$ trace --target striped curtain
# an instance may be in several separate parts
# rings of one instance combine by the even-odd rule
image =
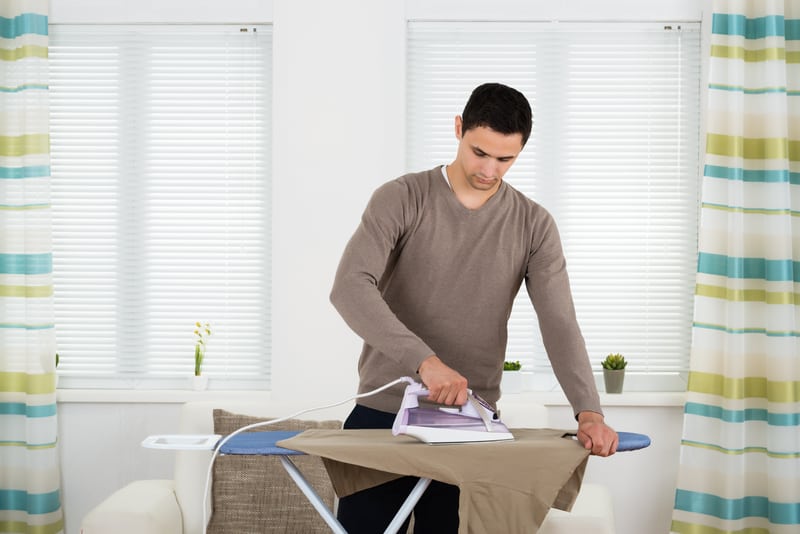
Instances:
[[[680,461],[671,530],[682,534],[797,534],[800,530],[800,336],[800,76],[800,0],[715,0],[710,48],[707,135],[691,360]]]
[[[48,0],[1,0],[0,5],[0,170],[0,532],[47,534],[63,532],[57,433],[55,384],[55,340],[53,324],[51,240],[48,91]]]

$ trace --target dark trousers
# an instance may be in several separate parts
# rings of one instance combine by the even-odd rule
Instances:
[[[338,507],[338,519],[349,534],[374,534],[383,533],[417,482],[417,477],[403,477],[356,493],[340,499]],[[458,507],[459,491],[456,486],[432,481],[414,509],[414,534],[439,534],[456,533],[458,529]],[[357,404],[344,423],[344,429],[390,429],[395,418],[395,414],[375,410]],[[408,528],[408,519],[399,532],[404,534]]]

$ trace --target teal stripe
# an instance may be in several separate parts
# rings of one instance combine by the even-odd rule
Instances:
[[[45,15],[30,13],[25,13],[12,18],[0,17],[0,37],[7,39],[13,39],[20,36],[28,34],[36,34],[46,36],[48,35],[48,17]]]
[[[745,94],[759,94],[780,93],[782,94],[787,92],[785,86],[777,87],[753,88],[745,88],[742,86],[735,86],[711,83],[708,85],[709,89],[729,91],[730,92],[741,92]]]
[[[42,166],[10,167],[0,167],[0,179],[16,179],[36,177],[45,177],[50,176],[50,166],[44,165]]]
[[[793,185],[800,185],[800,172],[791,172],[787,170],[749,170],[738,167],[730,167],[711,165],[704,166],[704,176],[739,181],[755,183],[789,183]]]
[[[55,512],[61,507],[60,492],[58,490],[48,493],[37,494],[28,492],[21,490],[4,490],[0,489],[0,510],[7,510],[22,511],[32,514],[43,514]]]
[[[52,253],[42,253],[40,254],[0,254],[0,274],[14,274],[27,275],[48,274],[52,272]]]
[[[8,403],[0,403],[0,415],[20,415],[32,418],[49,417],[56,415],[56,404],[42,405],[28,405],[24,403]]]
[[[800,39],[800,29],[797,20],[787,20],[781,15],[772,15],[755,18],[747,18],[743,15],[715,13],[712,19],[712,33],[717,35],[740,36],[749,39],[760,39],[768,37],[784,37],[788,40],[795,40]]]
[[[0,87],[0,93],[15,93],[24,91],[29,90],[45,90],[49,89],[49,86],[45,84],[38,84],[30,83],[14,87]]]
[[[708,89],[732,92],[738,92],[747,95],[759,95],[776,93],[780,94],[784,94],[788,96],[800,96],[800,90],[787,90],[785,86],[771,87],[762,87],[746,88],[742,86],[727,85],[723,84],[711,83],[708,85]]]
[[[720,325],[708,323],[703,323],[695,320],[692,324],[692,328],[699,328],[724,332],[728,334],[755,334],[764,335],[768,337],[800,337],[800,333],[796,331],[782,331],[768,330],[763,327],[730,328],[724,325]]]
[[[791,19],[785,21],[785,38],[788,40],[800,40],[800,19]]]
[[[770,413],[765,409],[754,409],[732,410],[721,408],[723,407],[691,402],[687,402],[685,406],[685,414],[719,419],[725,422],[734,423],[740,423],[752,421],[763,421],[772,426],[795,426],[800,424],[800,414],[796,413]]]
[[[772,260],[761,258],[731,257],[724,255],[700,252],[698,260],[698,273],[725,276],[730,278],[763,279],[769,281],[800,281],[800,262],[796,262],[789,259],[783,260]]]
[[[35,324],[13,323],[0,323],[0,329],[12,329],[37,330],[45,330],[54,328],[54,324]]]
[[[712,494],[676,489],[675,508],[679,510],[713,516],[726,520],[737,520],[747,517],[759,517],[768,519],[770,523],[775,524],[789,525],[800,524],[800,503],[785,503],[770,501],[767,497],[759,496],[747,496],[735,499],[727,499]]]

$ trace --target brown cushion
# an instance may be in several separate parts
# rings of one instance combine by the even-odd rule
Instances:
[[[207,534],[290,533],[329,533],[330,529],[284,470],[277,456],[222,455],[215,460],[212,491],[213,513],[207,530]],[[302,455],[290,458],[329,507],[333,506],[334,492],[320,457]],[[235,414],[216,408],[213,413],[215,433],[226,435],[244,426],[257,422],[272,419]],[[342,425],[340,421],[304,421],[294,419],[258,428],[251,431],[286,430],[303,430],[311,428],[339,429]]]

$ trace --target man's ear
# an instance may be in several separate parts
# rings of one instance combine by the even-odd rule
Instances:
[[[455,118],[455,134],[456,138],[460,141],[462,137],[462,129],[463,121],[461,116],[457,115]]]

